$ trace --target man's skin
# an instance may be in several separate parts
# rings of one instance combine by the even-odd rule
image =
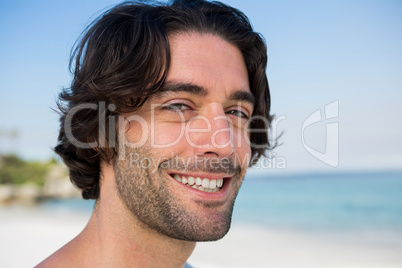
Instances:
[[[244,177],[251,153],[246,126],[247,117],[251,117],[253,110],[252,102],[235,96],[250,94],[248,75],[244,60],[238,48],[225,41],[220,37],[212,34],[184,33],[169,37],[172,61],[166,82],[176,84],[190,84],[203,88],[205,92],[178,90],[150,97],[139,110],[126,116],[138,115],[154,128],[154,133],[141,127],[139,121],[132,121],[129,125],[119,125],[125,128],[125,137],[131,143],[135,143],[146,137],[146,141],[142,149],[127,149],[125,160],[116,159],[113,163],[101,162],[101,192],[96,206],[87,226],[78,236],[43,262],[37,267],[183,267],[194,249],[197,242],[176,238],[194,235],[193,239],[214,240],[224,237],[229,227],[232,205]],[[194,171],[168,169],[156,170],[159,163],[173,156],[177,156],[194,161],[195,157],[203,159],[231,159],[239,168],[236,174],[233,169],[227,169],[223,172],[211,172],[207,169]],[[184,222],[180,227],[183,233],[171,234],[178,226],[169,226],[158,214],[158,206],[163,206],[164,200],[159,205],[152,202],[142,204],[142,196],[138,196],[142,190],[146,191],[145,182],[147,175],[152,178],[150,188],[155,190],[160,189],[165,191],[150,197],[151,201],[158,196],[167,196],[169,205],[179,211],[174,215]],[[224,187],[217,192],[205,192],[194,189],[173,179],[174,174],[199,176],[203,178],[225,178]],[[142,157],[152,158],[156,165],[151,164],[147,173],[130,166],[129,152],[140,152]],[[149,207],[152,212],[148,218],[140,214]],[[158,145],[173,143],[165,148],[155,148],[151,142]],[[180,130],[184,123],[187,135],[180,136]],[[206,118],[209,123],[209,131],[189,131],[189,129],[208,129]],[[125,187],[129,189],[138,185],[135,191],[125,191]]]

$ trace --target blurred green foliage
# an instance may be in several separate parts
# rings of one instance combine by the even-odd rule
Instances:
[[[46,162],[30,161],[26,161],[22,159],[15,155],[0,155],[0,184],[15,184],[19,185],[24,183],[31,182],[41,186],[43,186],[45,182],[47,174],[48,174],[52,167],[52,166],[57,165],[57,161],[53,159]]]

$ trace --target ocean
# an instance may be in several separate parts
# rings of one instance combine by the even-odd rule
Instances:
[[[352,231],[371,230],[397,232],[402,232],[402,172],[379,172],[375,173],[323,174],[311,174],[284,176],[271,176],[247,177],[240,191],[236,205],[234,216],[235,221],[272,227],[297,229],[307,231]]]
[[[233,224],[242,225],[255,225],[259,227],[285,229],[307,232],[320,232],[328,234],[353,233],[372,234],[378,234],[396,239],[402,239],[402,171],[395,172],[345,173],[321,174],[283,175],[247,175],[237,198],[233,215]],[[42,204],[43,208],[53,210],[66,210],[90,214],[95,202],[78,199],[70,200],[55,200]]]

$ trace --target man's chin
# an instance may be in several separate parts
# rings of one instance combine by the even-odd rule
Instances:
[[[228,210],[226,213],[218,215],[211,215],[207,217],[196,217],[191,219],[193,220],[188,219],[180,222],[176,222],[175,227],[171,228],[164,228],[163,233],[168,236],[176,239],[195,242],[199,242],[216,241],[223,238],[228,232],[230,228],[231,224],[231,214]]]
[[[181,240],[193,242],[207,242],[216,241],[222,239],[228,232],[230,228],[230,226],[229,226],[223,230],[219,230],[219,231],[215,230],[211,231],[212,230],[200,230],[197,232],[189,234],[189,233],[184,234],[180,234],[176,233],[177,234],[170,235],[170,237]]]

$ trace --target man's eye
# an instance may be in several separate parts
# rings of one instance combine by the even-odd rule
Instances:
[[[188,105],[181,103],[172,103],[174,104],[170,104],[163,107],[163,109],[178,111],[182,111],[191,109]]]
[[[249,116],[244,112],[240,110],[231,110],[226,113],[230,114],[235,115],[235,116],[247,119],[249,119]]]

